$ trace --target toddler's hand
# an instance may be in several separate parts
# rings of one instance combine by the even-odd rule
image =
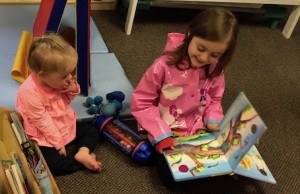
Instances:
[[[66,156],[66,150],[64,145],[63,147],[59,149],[59,154],[62,155]]]
[[[76,93],[77,91],[77,82],[72,78],[68,80],[64,86],[63,90],[62,91],[63,93],[72,92]]]

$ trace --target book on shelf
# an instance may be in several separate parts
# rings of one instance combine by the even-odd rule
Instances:
[[[39,155],[34,144],[31,140],[29,140],[21,144],[23,151],[28,162],[31,168],[35,178],[39,184],[39,188],[40,188],[42,193],[45,194],[51,194],[54,192],[53,191],[50,180],[48,174],[48,173],[42,161],[42,155]]]
[[[21,144],[22,149],[25,156],[27,160],[27,161],[32,169],[35,169],[37,165],[40,160],[40,158],[31,140],[29,140]]]
[[[10,117],[12,121],[11,125],[17,139],[20,144],[24,143],[24,142],[28,141],[28,137],[27,139],[23,126],[23,125],[18,116],[15,112],[11,112],[10,115]]]
[[[14,194],[18,194],[17,186],[13,178],[12,172],[8,169],[5,169],[5,174],[8,181],[11,189],[13,193]]]
[[[29,165],[30,166],[36,180],[39,184],[40,190],[41,188],[42,193],[49,194],[53,192],[49,178],[48,174],[45,168],[40,155],[36,149],[35,145],[33,141],[28,139],[26,135],[24,130],[23,125],[16,112],[11,112],[10,115],[12,121],[11,125],[18,141]],[[15,157],[16,162],[17,161],[17,157]]]
[[[14,194],[26,194],[27,189],[26,188],[21,179],[22,179],[19,175],[18,170],[18,166],[11,160],[2,160],[1,162],[10,186]]]
[[[219,125],[220,130],[218,132],[206,134],[206,132],[188,137],[183,137],[177,140],[177,144],[174,149],[166,149],[163,153],[175,181],[182,181],[221,175],[230,174],[237,174],[259,180],[275,184],[276,181],[267,166],[257,149],[255,144],[261,137],[267,129],[265,124],[244,93],[242,91],[230,106],[224,117]]]
[[[17,128],[15,124],[13,123],[11,123],[11,126],[15,135],[17,140],[19,143],[20,144],[22,144],[22,139],[20,133]]]
[[[24,188],[24,184],[22,183],[24,183],[21,179],[21,177],[18,172],[17,166],[18,165],[14,164],[12,166],[11,164],[12,173],[14,178],[15,178],[17,185],[17,189],[19,194],[25,194],[26,192]]]
[[[10,154],[12,162],[16,165],[16,170],[19,176],[24,189],[25,193],[29,193],[26,183],[27,179],[25,171],[22,163],[17,153],[15,152],[11,152]]]
[[[31,168],[34,169],[37,165],[40,159],[39,154],[38,154],[34,144],[33,141],[28,139],[25,133],[25,131],[23,125],[16,112],[12,112],[10,113],[11,123],[12,129],[17,139],[26,158]]]
[[[0,131],[0,193],[26,193],[24,194],[33,193],[43,193],[45,194],[60,193],[60,192],[50,171],[45,160],[44,160],[41,152],[35,142],[28,139],[23,128],[22,118],[18,113],[10,109],[4,107],[0,107],[0,126],[4,129]],[[20,140],[17,140],[16,130]],[[23,141],[21,136],[23,133]],[[14,125],[15,129],[12,129]],[[32,161],[30,165],[30,161]]]

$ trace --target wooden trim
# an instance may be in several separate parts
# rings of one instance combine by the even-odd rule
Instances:
[[[91,0],[91,10],[115,10],[117,2],[117,0]],[[38,4],[42,1],[40,0],[0,0],[0,4]],[[67,3],[71,4],[75,4],[76,2],[76,0],[68,0]]]
[[[153,1],[157,1],[168,2],[172,3],[173,2],[183,2],[187,3],[192,2],[200,2],[198,3],[204,2],[208,2],[213,3],[211,2],[220,3],[241,3],[258,4],[269,4],[286,5],[300,5],[300,0],[151,0]]]
[[[99,0],[97,1],[95,0],[91,2],[91,10],[115,10],[117,4],[117,0]]]

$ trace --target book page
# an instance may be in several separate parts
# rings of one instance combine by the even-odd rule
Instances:
[[[220,135],[217,139],[232,169],[234,169],[242,159],[251,147],[263,134],[267,128],[266,126],[252,105],[247,98],[244,93],[241,92],[230,107],[220,125],[221,129],[225,128],[224,133],[220,134]]]
[[[197,144],[196,142],[179,145],[173,149],[165,150],[164,155],[166,159],[175,181],[181,181],[199,178],[228,174],[232,172],[232,170],[223,152],[219,147],[216,140],[211,142],[203,144]]]
[[[256,179],[274,184],[276,183],[276,181],[270,171],[262,157],[255,146],[253,145],[246,155],[244,157],[237,167],[235,168],[234,172],[237,174]]]
[[[217,134],[217,139],[205,138],[205,134],[201,136],[194,135],[191,137],[187,137],[178,141],[179,144],[173,149],[165,150],[164,155],[171,171],[175,181],[180,181],[219,175],[231,173],[251,147],[262,135],[266,131],[266,126],[246,97],[244,93],[241,92],[230,107],[220,124],[220,130]]]

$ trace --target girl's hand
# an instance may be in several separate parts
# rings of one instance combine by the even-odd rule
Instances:
[[[60,151],[58,151],[60,155],[62,155],[66,156],[66,150],[64,145],[63,147],[58,150]]]
[[[212,124],[208,124],[207,127],[209,131],[211,131],[215,132],[219,131],[219,128],[217,124],[211,123]]]
[[[160,150],[156,150],[158,153],[163,154],[163,150],[162,149]],[[173,151],[174,147],[172,147],[174,146],[170,147],[167,149],[172,149]],[[165,147],[165,149],[166,149],[166,148]]]
[[[155,146],[156,151],[161,154],[162,154],[164,149],[169,149],[167,148],[174,149],[174,145],[175,146],[173,138],[169,137],[165,139],[164,139],[157,144]]]

